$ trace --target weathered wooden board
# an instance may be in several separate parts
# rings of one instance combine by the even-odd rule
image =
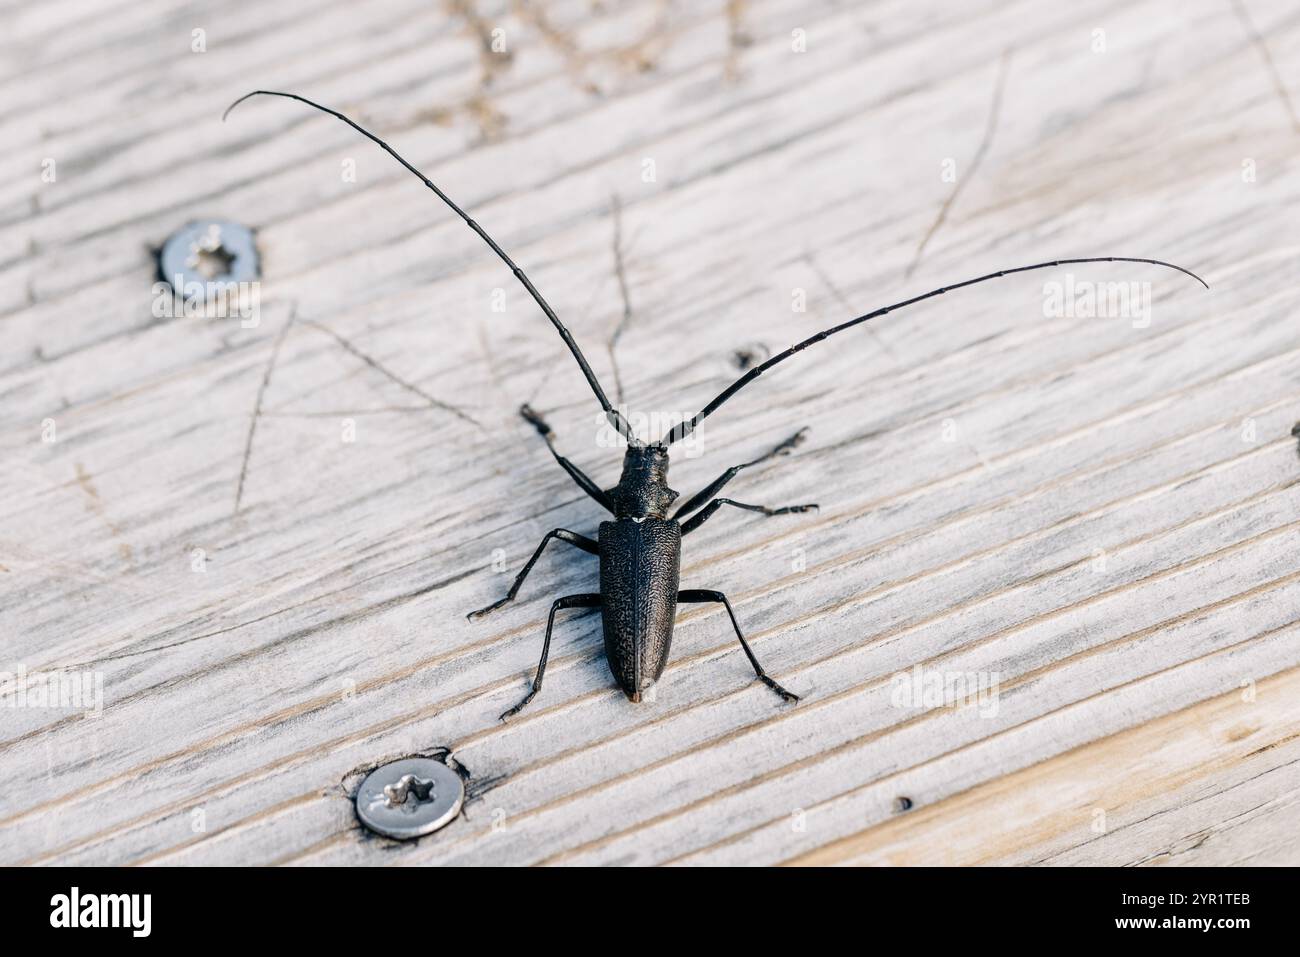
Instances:
[[[103,709],[0,707],[0,861],[41,863],[1300,863],[1300,509],[1300,351],[1295,284],[1300,180],[1300,11],[1282,0],[933,2],[488,0],[184,4],[7,2],[0,58],[0,416],[3,420],[0,669],[102,680]],[[1149,315],[1051,314],[1052,270],[956,292],[808,351],[726,405],[673,466],[673,486],[686,493],[807,425],[802,447],[735,480],[735,497],[775,505],[818,500],[820,514],[769,518],[721,512],[686,542],[684,584],[726,590],[768,670],[805,699],[789,708],[756,683],[720,609],[685,609],[657,700],[633,707],[611,683],[593,612],[560,619],[544,692],[508,725],[496,717],[526,691],[552,597],[595,587],[595,559],[555,547],[511,606],[478,623],[464,614],[495,599],[549,528],[592,531],[600,517],[514,410],[526,400],[550,416],[564,454],[608,484],[619,467],[582,378],[535,306],[466,228],[381,152],[335,122],[286,101],[251,101],[221,124],[228,102],[257,87],[298,91],[348,111],[433,175],[528,271],[635,413],[691,414],[739,373],[740,353],[772,352],[833,322],[932,287],[1023,262],[1092,254],[1155,256],[1195,268],[1213,290],[1168,271],[1125,265],[1075,267],[1073,282],[1149,283]],[[154,252],[176,228],[204,216],[255,227],[264,262],[259,323],[153,316]],[[349,798],[363,770],[385,759],[449,747],[472,775],[465,815],[434,837],[399,845],[360,831]],[[997,679],[997,696],[951,706],[901,695],[905,675]]]

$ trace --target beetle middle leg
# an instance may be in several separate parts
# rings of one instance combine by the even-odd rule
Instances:
[[[712,501],[703,509],[681,525],[681,532],[683,536],[699,527],[723,505],[729,505],[740,509],[759,512],[769,516],[799,513],[818,510],[819,506],[813,503],[775,508],[743,503],[727,498],[719,498]]]
[[[466,617],[472,620],[482,617],[514,600],[523,582],[541,556],[547,545],[553,538],[570,544],[594,555],[599,555],[599,546],[597,542],[581,535],[565,529],[554,529],[546,534],[503,598],[485,607],[469,613]]]
[[[742,471],[774,458],[786,455],[804,441],[808,428],[804,427],[763,455],[751,461],[729,468],[703,489],[692,496],[675,511],[674,518],[680,520],[689,513],[699,508],[714,497],[719,491]]]
[[[756,657],[745,638],[728,599],[723,592],[713,590],[692,589],[679,591],[677,598],[678,603],[720,603],[726,608],[737,637],[756,674],[757,678],[779,695],[784,701],[797,702],[799,697],[784,688],[772,678],[768,676]]]
[[[529,692],[519,703],[502,714],[499,719],[504,721],[521,711],[534,697],[541,688],[549,654],[549,649],[556,612],[561,609],[601,607],[601,596],[598,592],[566,596],[555,600],[550,611],[541,655],[536,674]]]

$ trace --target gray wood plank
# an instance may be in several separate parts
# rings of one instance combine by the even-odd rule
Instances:
[[[59,672],[103,681],[103,714],[48,707],[0,708],[0,861],[93,863],[997,863],[1066,864],[1297,863],[1292,685],[1300,663],[1296,423],[1300,418],[1294,283],[1300,16],[1281,0],[912,3],[767,0],[689,7],[671,0],[340,4],[89,6],[64,0],[19,8],[0,59],[0,321],[9,345],[1,360],[0,671]],[[805,426],[807,442],[731,486],[747,502],[820,502],[819,514],[770,518],[721,513],[686,542],[685,586],[725,589],[767,669],[805,699],[787,708],[757,684],[718,610],[685,608],[656,700],[632,707],[611,683],[594,614],[574,614],[556,633],[545,690],[514,722],[495,719],[527,689],[552,596],[594,588],[594,558],[549,551],[515,604],[478,623],[463,616],[498,596],[548,528],[593,531],[600,516],[515,411],[526,400],[549,415],[565,455],[609,485],[619,466],[586,385],[534,304],[468,230],[387,158],[341,125],[284,101],[251,101],[221,124],[228,101],[256,86],[294,90],[347,110],[428,171],[512,253],[571,326],[608,389],[616,371],[632,413],[690,415],[741,371],[738,351],[769,355],[831,323],[939,285],[1023,262],[1092,254],[1155,256],[1195,268],[1212,291],[1168,271],[1125,265],[1062,268],[959,291],[816,347],[737,396],[673,460],[673,486],[687,493]],[[254,226],[264,263],[259,322],[153,317],[154,251],[174,229],[208,215]],[[363,834],[350,809],[359,768],[447,746],[472,773],[465,815],[436,836],[401,846]],[[940,675],[997,676],[996,707],[900,705],[896,691],[915,666]],[[1070,282],[1138,282],[1150,315],[1050,315],[1048,286]],[[1014,819],[957,836],[961,820],[1023,791],[1058,796],[1071,815],[1024,801]],[[1166,741],[1148,788],[1125,761]],[[1220,728],[1210,760],[1196,745],[1197,721]],[[1112,823],[1101,836],[1088,826],[1097,805]],[[499,26],[509,56],[482,47]]]

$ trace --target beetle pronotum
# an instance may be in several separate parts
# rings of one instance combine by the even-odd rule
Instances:
[[[679,589],[681,538],[698,528],[724,505],[769,515],[809,511],[815,504],[770,508],[716,496],[740,471],[790,451],[803,439],[804,429],[755,460],[731,467],[669,514],[678,493],[668,486],[669,447],[689,435],[699,423],[759,376],[812,345],[875,318],[948,292],[1008,275],[1064,265],[1105,262],[1142,263],[1175,269],[1209,286],[1186,268],[1156,259],[1112,256],[1059,259],[1001,270],[939,288],[875,310],[824,330],[753,366],[696,413],[654,442],[641,441],[623,415],[612,405],[572,335],[525,274],[495,241],[436,185],[385,142],[339,112],[294,93],[257,90],[233,102],[225,115],[251,96],[270,95],[296,100],[341,120],[385,150],[432,191],[488,244],[535,300],[568,347],[610,423],[627,442],[621,477],[615,486],[604,490],[556,450],[550,426],[525,404],[520,411],[545,440],[557,462],[586,494],[612,514],[614,520],[601,522],[596,540],[565,529],[553,529],[544,537],[503,598],[469,615],[476,619],[512,601],[551,539],[565,542],[600,558],[600,591],[560,597],[552,603],[536,675],[525,698],[501,716],[503,720],[520,711],[541,690],[556,612],[568,608],[600,608],[607,660],[619,686],[630,700],[637,703],[662,675],[668,657],[678,603],[716,603],[724,605],[738,639],[758,679],[788,702],[799,699],[766,674],[745,638],[727,596],[718,590]]]

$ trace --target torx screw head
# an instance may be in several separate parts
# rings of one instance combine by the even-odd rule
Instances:
[[[173,233],[163,245],[159,259],[161,278],[172,286],[177,295],[186,295],[191,290],[202,288],[205,300],[210,302],[239,285],[257,280],[260,272],[259,258],[252,232],[242,224],[221,220],[198,220],[190,223]]]
[[[408,758],[386,764],[369,773],[361,784],[355,799],[356,815],[367,828],[385,836],[400,840],[411,839],[429,834],[449,824],[459,813],[464,800],[464,785],[460,775],[446,764],[431,758]]]

